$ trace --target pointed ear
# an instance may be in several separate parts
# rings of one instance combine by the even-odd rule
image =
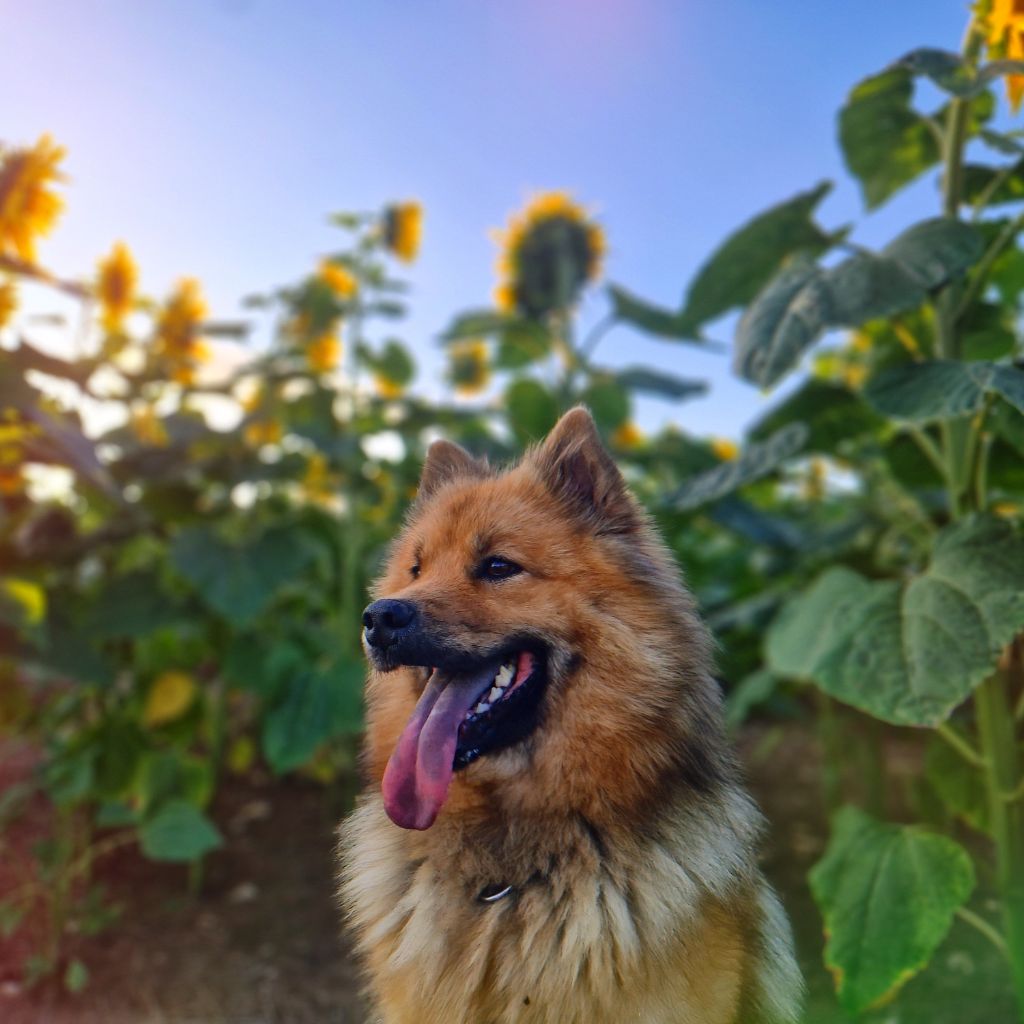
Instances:
[[[460,446],[444,439],[432,442],[428,449],[424,463],[417,493],[417,502],[426,499],[447,483],[459,478],[483,478],[491,475],[486,459],[477,459]]]
[[[624,533],[633,531],[642,525],[643,517],[619,470],[603,445],[591,414],[585,407],[578,406],[561,417],[545,440],[530,457],[540,477],[571,513],[599,533]]]

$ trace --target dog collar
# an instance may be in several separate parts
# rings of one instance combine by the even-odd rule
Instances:
[[[514,887],[509,884],[496,883],[485,886],[477,895],[477,901],[488,904],[496,903],[514,892]]]

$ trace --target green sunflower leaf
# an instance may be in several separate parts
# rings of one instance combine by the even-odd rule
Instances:
[[[825,962],[835,977],[838,1000],[849,1013],[859,1014],[884,1002],[927,964],[950,929],[955,911],[967,901],[976,883],[970,855],[954,841],[919,827],[882,824],[851,805],[834,815],[831,841],[823,858],[812,869],[809,877],[813,895],[823,915],[826,933]]]

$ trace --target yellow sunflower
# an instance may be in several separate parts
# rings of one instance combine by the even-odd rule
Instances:
[[[152,406],[146,406],[133,411],[131,418],[131,429],[139,440],[145,444],[157,447],[166,447],[170,440],[166,428]]]
[[[710,446],[712,452],[720,461],[733,461],[738,457],[739,451],[739,447],[735,441],[726,438],[716,437],[711,439]]]
[[[415,260],[420,248],[422,232],[423,210],[418,202],[411,201],[390,205],[385,209],[382,223],[384,243],[400,260],[409,263]]]
[[[208,311],[198,281],[192,278],[185,278],[180,281],[157,318],[156,329],[156,351],[158,356],[166,360],[171,379],[184,386],[189,386],[194,383],[197,365],[210,359],[210,349],[206,342],[198,335]]]
[[[354,274],[344,267],[325,260],[321,264],[319,270],[319,276],[331,289],[339,299],[346,300],[352,298],[357,293],[359,284],[358,280]]]
[[[310,341],[305,347],[306,359],[311,369],[317,373],[327,372],[336,368],[341,358],[341,341],[336,331],[329,331]]]
[[[644,435],[640,427],[634,422],[630,420],[626,420],[618,427],[614,431],[611,436],[611,441],[614,446],[624,449],[638,448],[643,442]]]
[[[489,382],[491,373],[488,357],[487,347],[484,341],[477,339],[470,339],[452,344],[449,350],[450,360],[449,377],[457,393],[464,396],[471,396],[483,390]]]
[[[119,241],[114,246],[109,256],[100,262],[96,288],[96,294],[101,306],[101,322],[105,331],[112,333],[119,332],[125,318],[131,311],[135,301],[138,278],[138,268],[127,246]]]
[[[4,327],[10,320],[17,307],[17,294],[16,287],[13,280],[7,279],[0,282],[0,328]]]
[[[495,233],[495,239],[501,246],[497,266],[499,282],[495,292],[495,301],[500,309],[538,319],[554,311],[566,309],[577,301],[584,286],[600,277],[606,246],[604,231],[566,191],[556,191],[541,194],[533,198],[521,212],[512,216],[505,230]]]
[[[1024,4],[1019,0],[992,0],[992,5],[987,17],[987,38],[990,56],[1018,60],[1024,59]],[[1024,99],[1024,75],[1015,74],[1006,76],[1007,97],[1014,113],[1018,112]]]
[[[405,386],[398,382],[392,380],[386,376],[380,373],[374,373],[374,382],[377,393],[381,398],[388,399],[396,399],[402,396],[405,390]]]
[[[53,183],[64,180],[58,168],[65,155],[65,149],[57,145],[49,135],[43,135],[33,147],[8,151],[0,162],[0,254],[17,257],[29,263],[35,262],[35,237],[47,234],[53,227],[63,207],[63,199],[52,190]]]
[[[246,424],[243,433],[246,443],[253,447],[279,443],[283,435],[283,429],[281,423],[275,419],[259,419]]]
[[[180,281],[157,319],[157,340],[162,354],[174,357],[188,357],[194,340],[207,313],[207,306],[202,296],[200,283],[195,278],[185,278]]]

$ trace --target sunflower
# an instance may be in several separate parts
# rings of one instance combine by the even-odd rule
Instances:
[[[400,260],[410,263],[416,259],[421,243],[423,213],[421,205],[412,201],[388,206],[384,211],[382,227],[384,243]]]
[[[337,331],[328,331],[306,344],[305,351],[307,361],[311,369],[315,372],[327,372],[336,368],[340,360],[341,354],[341,342]]]
[[[450,359],[449,378],[458,394],[465,396],[477,394],[487,386],[491,372],[487,356],[487,346],[481,339],[456,342],[449,349]]]
[[[987,38],[990,56],[1018,60],[1024,59],[1024,4],[1019,0],[993,0],[987,19]],[[1024,75],[1012,74],[1006,76],[1007,96],[1013,113],[1018,112],[1024,99]]]
[[[391,379],[379,372],[374,374],[374,384],[378,395],[382,398],[391,400],[401,397],[405,390],[405,385]]]
[[[325,260],[321,264],[319,270],[319,276],[331,289],[337,297],[343,300],[351,299],[358,292],[359,282],[355,275],[343,266]]]
[[[138,268],[127,246],[119,241],[114,246],[109,256],[100,262],[96,288],[96,294],[101,306],[101,320],[104,330],[111,334],[119,332],[125,318],[131,311],[134,304],[138,279]]]
[[[713,454],[721,461],[734,461],[738,456],[739,452],[739,448],[736,442],[728,438],[715,437],[710,440],[710,447]]]
[[[630,420],[626,420],[615,429],[611,436],[611,441],[614,446],[623,449],[630,449],[639,447],[644,439],[644,434],[638,425]]]
[[[198,334],[207,313],[207,306],[202,296],[199,282],[191,278],[185,278],[180,281],[157,318],[156,331],[156,354],[166,361],[171,378],[184,386],[189,386],[194,382],[197,365],[208,360],[211,353],[208,345]]]
[[[142,443],[155,447],[166,447],[170,440],[166,428],[152,406],[146,406],[136,410],[132,413],[130,422],[132,431]]]
[[[10,320],[17,307],[17,294],[16,287],[12,279],[7,279],[0,282],[0,328],[4,327]]]
[[[600,276],[606,244],[603,230],[567,192],[558,191],[541,194],[533,198],[521,212],[512,216],[506,229],[494,236],[501,246],[497,267],[499,279],[494,298],[499,309],[537,319],[558,310],[563,310],[576,303],[584,286]]]
[[[255,448],[280,442],[283,435],[283,427],[277,419],[259,419],[249,422],[245,427],[243,433],[246,443]]]
[[[63,207],[63,200],[51,189],[52,183],[64,180],[58,168],[65,155],[65,149],[55,144],[50,135],[43,135],[33,148],[9,150],[0,163],[0,255],[14,255],[30,264],[35,262],[35,236],[45,235],[52,229]]]

